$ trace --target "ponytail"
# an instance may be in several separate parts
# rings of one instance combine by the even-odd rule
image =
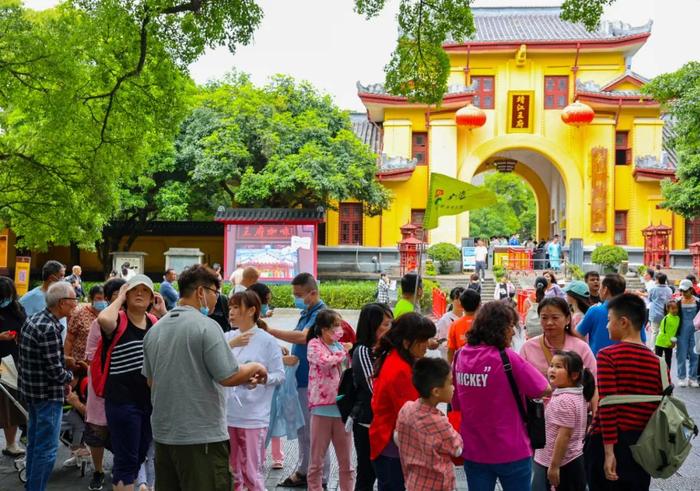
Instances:
[[[583,395],[586,401],[590,402],[595,392],[596,386],[595,378],[590,369],[584,368],[581,374],[581,384],[583,387]]]

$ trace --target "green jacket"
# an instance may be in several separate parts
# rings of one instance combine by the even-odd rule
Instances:
[[[675,338],[680,325],[680,316],[676,315],[667,314],[660,323],[659,333],[656,339],[656,346],[666,348],[670,348],[673,343],[671,339]]]

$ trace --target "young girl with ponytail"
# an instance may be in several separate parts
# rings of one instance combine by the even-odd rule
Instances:
[[[582,359],[575,351],[557,351],[552,358],[548,372],[548,379],[555,389],[545,410],[546,443],[545,448],[536,450],[534,458],[535,463],[532,491],[549,491],[553,489],[560,491],[586,491],[586,481],[583,451],[583,442],[587,426],[588,404],[595,392],[595,379],[590,370],[584,368]]]
[[[243,386],[231,387],[227,389],[227,422],[230,439],[230,462],[236,482],[236,490],[246,488],[251,491],[265,491],[263,468],[265,457],[265,445],[275,387],[285,381],[285,374],[282,358],[282,353],[275,339],[263,329],[267,326],[260,320],[261,310],[261,302],[256,293],[249,290],[233,294],[229,302],[229,321],[239,329],[224,334],[238,363],[259,362],[269,371],[266,384],[250,388]]]
[[[322,475],[324,460],[331,441],[338,461],[339,471],[339,486],[341,491],[350,491],[354,490],[355,474],[352,463],[352,432],[345,429],[336,401],[341,374],[348,359],[347,353],[352,346],[350,343],[340,344],[343,333],[341,316],[333,310],[325,309],[318,313],[315,325],[309,329],[307,337],[307,357],[309,366],[308,404],[311,415],[310,427],[311,445],[311,457],[307,479],[309,491],[322,491]]]

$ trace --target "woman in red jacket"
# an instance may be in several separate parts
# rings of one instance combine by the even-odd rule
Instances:
[[[370,447],[370,456],[377,478],[379,491],[401,491],[405,490],[403,476],[398,448],[392,439],[399,411],[406,402],[416,400],[419,396],[412,383],[412,368],[414,361],[425,355],[429,340],[435,336],[436,328],[432,321],[416,313],[407,313],[395,320],[390,329],[380,340],[376,350],[377,358],[374,387],[371,405],[374,416],[369,429]]]

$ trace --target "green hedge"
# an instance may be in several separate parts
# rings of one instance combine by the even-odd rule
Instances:
[[[377,281],[322,281],[320,289],[321,297],[328,306],[335,309],[359,309],[366,304],[376,301],[375,295],[377,287]],[[272,294],[272,306],[282,308],[294,308],[291,284],[269,284]],[[421,308],[427,312],[432,306],[432,289],[440,285],[436,282],[424,279],[424,293],[421,303]],[[83,287],[86,294],[92,286],[99,283],[93,282],[84,282]],[[222,292],[227,296],[232,287],[227,283],[222,286]],[[154,283],[155,290],[159,291],[160,283]],[[173,285],[177,288],[177,284]]]

